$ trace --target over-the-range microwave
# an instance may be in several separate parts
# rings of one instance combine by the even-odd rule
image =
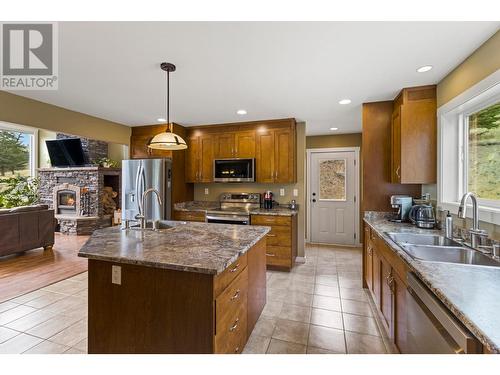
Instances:
[[[255,159],[251,158],[247,159],[241,158],[236,159],[214,159],[214,182],[255,182]]]

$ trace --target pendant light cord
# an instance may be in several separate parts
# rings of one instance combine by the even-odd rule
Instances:
[[[167,71],[167,101],[166,105],[167,113],[167,128],[171,129],[170,130],[171,133],[172,131],[172,127],[170,123],[169,116],[169,73],[171,72]]]

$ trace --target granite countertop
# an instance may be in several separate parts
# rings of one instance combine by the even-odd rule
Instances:
[[[187,201],[189,202],[174,203],[174,210],[179,211],[204,212],[206,213],[208,211],[218,209],[220,208],[220,203],[212,201]],[[251,210],[250,214],[281,216],[292,216],[297,214],[299,212],[296,210],[292,210],[284,206],[278,206],[272,209],[266,209],[260,208]]]
[[[413,225],[405,223],[395,223],[388,221],[386,216],[381,213],[366,213],[364,220],[382,237],[396,254],[408,264],[410,268],[419,278],[451,312],[459,320],[475,335],[477,339],[491,351],[500,354],[500,268],[449,263],[425,262],[414,259],[403,250],[384,233],[387,232],[395,232],[441,234],[438,230],[419,229]]]
[[[246,252],[270,231],[270,227],[262,226],[251,226],[172,221],[166,221],[172,228],[155,231],[123,230],[118,227],[112,227],[95,231],[78,253],[79,257],[113,262],[184,271],[212,274],[218,274],[222,272],[239,257]]]

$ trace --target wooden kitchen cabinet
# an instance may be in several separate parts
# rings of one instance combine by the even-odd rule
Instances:
[[[368,226],[365,226],[364,233],[364,241],[366,249],[364,256],[364,271],[365,269],[364,278],[364,284],[368,289],[373,290],[373,246],[371,245],[370,234],[370,230]]]
[[[403,89],[394,101],[392,118],[391,133],[391,183],[413,184],[436,183],[437,147],[437,125],[436,102],[436,85]]]
[[[296,181],[296,159],[295,150],[296,138],[295,129],[266,129],[257,132],[256,146],[257,182],[264,183],[291,183]]]
[[[214,159],[239,158],[255,158],[255,131],[236,131],[238,132],[216,134],[214,137]]]
[[[396,346],[402,354],[403,353],[407,352],[407,313],[406,292],[407,286],[405,281],[397,273],[393,273],[393,289],[394,307],[393,314],[394,312],[393,321],[393,339]]]
[[[182,211],[174,210],[173,213],[173,219],[177,221],[188,221],[201,222],[205,222],[205,216],[206,218],[205,212],[199,211]]]
[[[363,277],[369,289],[376,306],[383,321],[383,325],[389,337],[401,353],[405,353],[407,348],[407,341],[406,316],[407,312],[406,293],[407,286],[406,277],[408,270],[408,266],[400,259],[383,239],[376,234],[375,230],[365,223],[365,234],[364,251],[363,257],[365,264]],[[368,268],[368,261],[371,252],[371,260],[372,264],[371,271]],[[369,282],[370,272],[372,282],[371,287]]]
[[[266,263],[269,269],[291,270],[295,263],[295,259],[297,255],[297,215],[287,216],[261,215],[251,215],[251,225],[257,225],[270,226],[271,230],[266,236],[267,242],[266,259]]]
[[[214,136],[210,134],[199,134],[190,136],[186,141],[188,146],[185,169],[186,167],[186,181],[191,183],[212,182],[213,178],[214,140]]]
[[[186,178],[188,182],[196,183],[201,182],[213,182],[213,159],[255,158],[255,168],[256,182],[263,183],[296,183],[296,123],[294,118],[288,119],[247,122],[194,127],[189,129],[189,133],[186,140],[188,144],[186,167]]]
[[[214,136],[214,158],[217,159],[236,158],[235,149],[235,133],[222,133]]]
[[[381,275],[380,292],[380,307],[386,328],[390,334],[393,326],[392,322],[392,318],[393,296],[391,287],[392,283],[392,270],[391,266],[382,255],[380,258],[380,271]]]

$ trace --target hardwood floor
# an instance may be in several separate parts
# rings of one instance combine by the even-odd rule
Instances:
[[[67,236],[56,233],[55,240],[55,244],[52,250],[45,251],[41,248],[32,250],[16,255],[4,257],[0,257],[0,302],[40,288],[83,272],[87,270],[87,259],[78,257],[77,254],[80,248],[87,240],[89,236]]]

